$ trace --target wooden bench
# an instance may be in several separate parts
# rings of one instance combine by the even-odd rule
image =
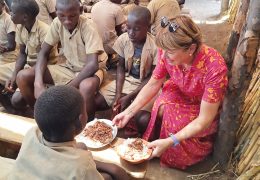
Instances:
[[[14,115],[12,115],[0,112],[0,141],[9,143],[10,144],[21,145],[23,138],[28,130],[34,126],[36,125],[35,120],[33,119],[23,117]],[[133,165],[128,163],[120,158],[117,154],[114,148],[117,144],[121,143],[123,139],[119,138],[117,138],[112,142],[111,146],[102,149],[96,150],[91,150],[93,156],[95,160],[117,164],[118,165],[125,169],[132,177],[137,178],[144,178],[147,168],[147,162],[137,165]]]

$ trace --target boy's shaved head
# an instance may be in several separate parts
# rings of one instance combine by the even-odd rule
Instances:
[[[21,12],[22,13],[26,14],[30,17],[32,18],[36,18],[36,17],[39,13],[39,7],[36,1],[34,0],[13,0],[12,5],[12,7],[14,3],[15,4],[17,11]]]
[[[57,4],[62,4],[73,5],[71,4],[76,5],[80,6],[80,2],[82,1],[76,0],[57,0],[56,3]]]
[[[151,14],[149,10],[145,7],[138,6],[136,7],[131,11],[130,12],[128,15],[129,16],[135,17],[137,18],[144,23],[149,26],[150,24],[151,18]]]
[[[71,138],[72,141],[75,135],[77,127],[79,132],[83,129],[84,125],[85,124],[81,124],[80,115],[84,109],[85,111],[83,98],[77,89],[71,86],[53,86],[48,89],[36,100],[34,112],[35,119],[38,125],[44,136],[48,140],[54,139],[57,141],[65,141],[66,136]]]

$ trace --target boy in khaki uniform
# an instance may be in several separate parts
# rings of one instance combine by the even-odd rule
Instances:
[[[119,4],[120,4],[121,0],[102,0],[98,2],[92,7],[91,14],[93,20],[97,25],[98,30],[101,36],[102,36],[103,44],[106,53],[109,54],[113,54],[114,52],[112,48],[115,41],[120,34],[122,34],[121,27],[124,22],[125,24],[125,18],[122,9]]]
[[[15,26],[11,19],[9,14],[8,14],[4,11],[4,7],[6,7],[4,0],[0,0],[0,65],[8,63],[13,62],[16,60],[17,56],[17,51],[15,50],[16,46],[15,39]]]
[[[138,6],[129,13],[127,20],[127,33],[122,34],[116,41],[113,47],[119,56],[119,62],[117,68],[117,75],[116,80],[111,82],[105,86],[101,89],[101,93],[104,99],[105,103],[101,102],[98,106],[105,104],[110,107],[112,106],[114,113],[118,113],[122,111],[128,107],[135,98],[144,85],[148,82],[153,69],[156,64],[157,52],[157,48],[154,39],[153,35],[149,34],[150,20],[151,15],[147,8]],[[151,104],[140,111],[128,127],[132,126],[131,129],[137,126],[137,130],[140,136],[145,130],[141,128],[146,126],[144,124],[149,123],[151,107]],[[127,131],[125,135],[128,136]],[[136,126],[132,125],[136,124]]]
[[[39,11],[39,8],[37,4],[34,0],[24,0],[26,1],[18,0],[14,0],[11,7],[12,11],[12,20],[14,24],[18,24],[16,34],[16,42],[19,46],[20,51],[16,62],[10,63],[4,65],[0,65],[0,79],[1,91],[6,95],[12,95],[15,91],[17,87],[16,83],[17,75],[22,69],[26,69],[31,67],[35,65],[37,59],[37,55],[40,49],[46,34],[49,29],[48,25],[36,19],[36,17]],[[2,93],[0,96],[0,100],[2,104],[9,112],[13,113],[13,106],[11,106],[9,97],[5,96]],[[14,106],[18,108],[19,104],[21,103],[22,99],[19,92],[17,92],[12,99]],[[56,48],[52,48],[50,54],[50,59],[52,64],[56,63],[56,57],[57,53]]]
[[[55,10],[56,0],[35,0],[37,3],[39,7],[40,11],[37,17],[37,19],[38,19],[50,25],[55,17],[57,16]]]
[[[93,105],[95,96],[103,79],[105,65],[107,57],[103,49],[102,41],[93,22],[89,19],[81,15],[80,1],[76,0],[58,0],[56,5],[58,18],[55,18],[47,34],[38,57],[35,69],[27,69],[22,71],[18,74],[17,83],[24,98],[28,104],[33,108],[35,101],[44,90],[45,92],[45,84],[63,85],[66,84],[73,86],[79,89],[83,96],[85,101],[89,102],[86,106],[86,110],[88,113],[90,119],[94,119]],[[47,66],[49,52],[53,47],[59,43],[60,42],[66,59],[65,63]]]
[[[109,163],[94,161],[90,151],[87,150],[85,145],[75,141],[75,136],[81,133],[85,126],[87,121],[87,117],[84,106],[85,106],[84,100],[77,89],[70,86],[56,86],[48,89],[37,99],[34,112],[35,114],[35,120],[38,126],[39,127],[34,127],[28,131],[23,140],[22,146],[17,158],[11,171],[10,171],[5,179],[10,180],[34,180],[38,179],[45,180],[55,179],[66,180],[64,179],[73,180],[94,180],[113,179],[117,180],[122,179],[127,180],[128,176],[124,170],[116,165]]]
[[[147,7],[151,13],[151,22],[152,24],[151,31],[153,35],[156,35],[160,29],[161,18],[165,16],[171,19],[175,17],[180,14],[180,8],[178,3],[177,0],[151,0]]]

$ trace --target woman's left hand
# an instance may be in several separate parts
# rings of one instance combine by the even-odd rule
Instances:
[[[162,153],[166,151],[169,147],[173,145],[173,142],[171,138],[165,138],[167,139],[162,139],[156,140],[148,144],[148,148],[152,148],[153,150],[153,152],[150,158],[159,157],[160,157]]]

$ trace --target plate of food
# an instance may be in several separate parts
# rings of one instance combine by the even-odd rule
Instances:
[[[117,134],[117,127],[115,126],[113,126],[112,121],[105,119],[96,119],[88,123],[84,129],[76,138],[77,141],[82,142],[88,147],[91,148],[100,148],[105,146],[111,143],[115,138]]]
[[[120,157],[125,160],[133,164],[138,164],[143,162],[146,160],[148,160],[152,153],[152,149],[148,149],[147,145],[148,143],[148,142],[140,138],[128,138],[121,144],[117,147],[117,152]]]

